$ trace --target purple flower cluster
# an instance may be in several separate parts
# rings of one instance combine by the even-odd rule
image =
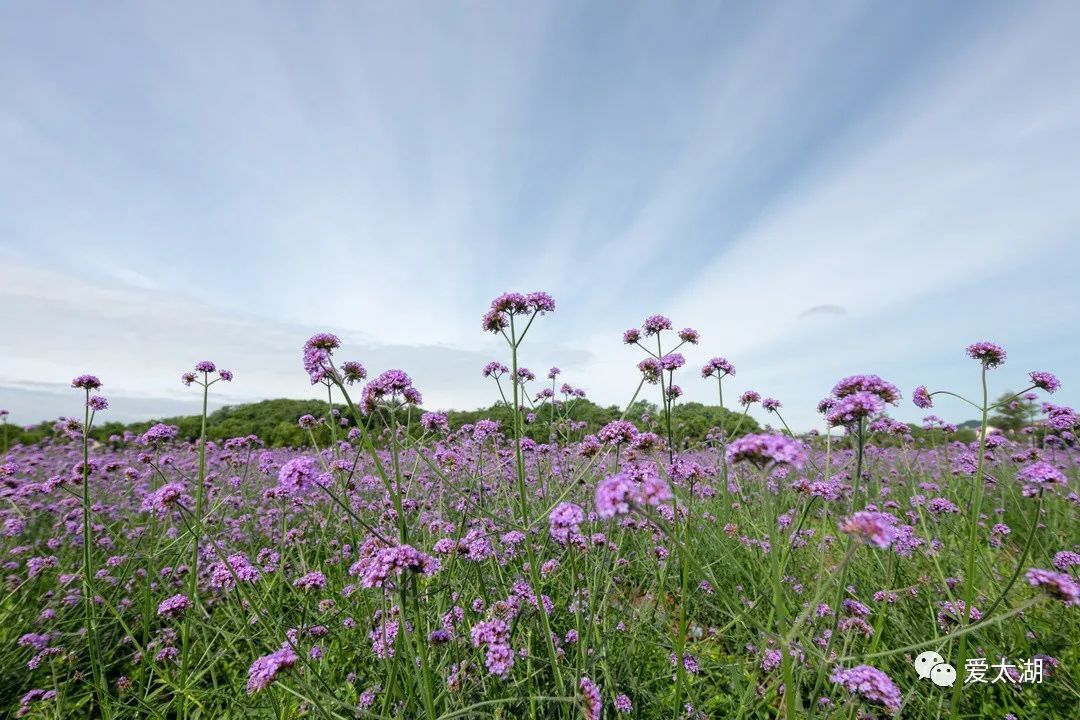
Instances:
[[[186,595],[182,594],[177,594],[168,598],[160,603],[157,610],[157,616],[164,617],[174,618],[181,615],[192,607],[192,603]]]
[[[1004,349],[993,343],[983,341],[972,344],[965,350],[969,357],[980,361],[985,369],[992,369],[1001,366],[1006,361],[1006,353]]]
[[[629,513],[632,507],[658,506],[672,499],[670,486],[653,472],[645,472],[636,477],[630,473],[621,473],[607,477],[598,484],[595,495],[597,514],[602,518],[608,518]]]
[[[832,395],[839,399],[860,393],[867,393],[877,396],[882,402],[895,405],[899,402],[901,396],[898,387],[884,380],[877,375],[865,374],[851,376],[841,379],[833,388]]]
[[[887,513],[872,511],[858,511],[841,523],[840,530],[862,541],[876,546],[883,549],[889,547],[897,537],[897,519],[892,515]]]
[[[252,695],[267,688],[276,678],[283,669],[293,667],[298,659],[296,653],[288,643],[284,643],[280,649],[274,652],[256,659],[249,668],[247,687],[247,694]]]
[[[1031,586],[1041,588],[1051,596],[1063,602],[1067,606],[1080,606],[1080,586],[1069,574],[1042,569],[1032,568],[1026,574],[1026,579]]]
[[[849,669],[837,668],[830,676],[831,681],[838,684],[851,693],[860,697],[864,702],[882,707],[891,714],[896,714],[900,709],[903,698],[903,694],[891,679],[883,672],[871,666],[865,665],[859,665]]]
[[[735,376],[735,368],[727,359],[720,357],[716,357],[709,360],[703,367],[701,371],[702,378],[708,378],[715,375],[719,380],[728,375]]]
[[[441,567],[440,561],[408,545],[400,545],[381,549],[370,557],[359,560],[349,570],[350,574],[360,576],[362,586],[366,588],[384,587],[390,578],[398,578],[407,571],[421,573],[429,577],[435,574]]]
[[[399,402],[419,406],[422,402],[422,395],[413,386],[412,380],[405,371],[393,369],[384,372],[365,386],[362,395],[361,405],[364,411],[369,414],[375,411],[379,404],[387,402],[394,403]]]
[[[760,467],[771,464],[778,465],[789,465],[797,469],[802,467],[807,457],[805,447],[797,440],[780,434],[749,434],[733,441],[728,445],[726,455],[728,460],[732,462],[748,461]]]
[[[505,293],[492,300],[489,311],[482,317],[482,328],[488,332],[499,333],[510,325],[510,316],[521,315],[541,315],[555,310],[555,302],[548,293],[539,291],[526,294],[516,293]]]

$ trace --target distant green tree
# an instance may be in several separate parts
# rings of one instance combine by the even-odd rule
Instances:
[[[999,406],[989,420],[989,425],[1000,429],[1010,434],[1018,433],[1021,429],[1029,424],[1038,414],[1039,410],[1035,403],[1020,397],[1014,397],[1014,393],[1007,392],[998,398],[996,402]]]

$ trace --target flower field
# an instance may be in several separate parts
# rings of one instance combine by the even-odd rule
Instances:
[[[828,433],[792,434],[780,402],[739,386],[735,366],[720,356],[692,369],[679,350],[708,341],[656,314],[621,338],[642,379],[626,394],[658,403],[655,417],[623,417],[590,434],[570,412],[583,391],[528,370],[528,331],[556,310],[547,293],[509,294],[494,299],[481,328],[506,340],[506,354],[480,369],[513,420],[451,427],[445,415],[423,411],[421,391],[402,369],[374,373],[340,353],[340,339],[324,332],[307,340],[296,371],[344,410],[297,418],[316,448],[271,448],[255,435],[216,442],[183,439],[168,424],[98,443],[86,431],[108,411],[108,368],[73,379],[72,412],[56,437],[37,445],[5,445],[0,470],[4,586],[0,610],[0,716],[42,718],[664,718],[1071,718],[1080,706],[1080,491],[1075,412],[1049,402],[1060,381],[1038,370],[1016,398],[1043,403],[1023,430],[1005,435],[985,431],[995,410],[994,371],[1006,362],[1005,349],[980,341],[955,354],[982,381],[983,395],[963,399],[983,425],[974,442],[961,442],[945,421],[930,417],[922,434],[888,416],[889,409],[911,402],[928,413],[947,387],[900,388],[873,374],[828,379],[834,391],[819,405]],[[704,442],[685,443],[670,420],[685,384],[708,383],[720,404],[744,415],[759,402],[779,430],[712,432]],[[204,403],[233,374],[205,360],[181,378]],[[934,652],[957,673],[951,686],[919,675],[914,659]]]

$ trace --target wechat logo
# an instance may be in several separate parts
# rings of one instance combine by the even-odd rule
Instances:
[[[936,685],[940,687],[950,687],[954,685],[956,677],[956,671],[953,666],[944,662],[944,658],[939,653],[928,651],[920,654],[914,661],[916,671],[920,679],[929,679]]]

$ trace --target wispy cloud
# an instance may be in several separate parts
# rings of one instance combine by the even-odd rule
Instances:
[[[1080,14],[1073,4],[955,6],[837,2],[822,6],[687,6],[677,13],[651,3],[517,8],[317,6],[299,17],[286,7],[240,2],[227,7],[142,5],[60,13],[25,5],[0,8],[0,302],[21,309],[6,322],[0,384],[18,394],[22,419],[38,419],[24,380],[61,383],[77,371],[94,370],[132,397],[184,402],[174,375],[202,356],[235,368],[237,398],[309,394],[297,366],[297,347],[314,329],[338,329],[352,354],[373,369],[405,367],[436,406],[481,406],[493,398],[477,369],[503,349],[478,326],[489,297],[508,289],[551,289],[560,311],[536,327],[526,354],[535,369],[558,363],[602,402],[623,402],[635,384],[632,353],[617,343],[620,330],[657,310],[703,332],[691,362],[724,353],[739,365],[738,381],[783,397],[797,424],[813,423],[810,407],[840,373],[877,370],[904,384],[954,378],[949,350],[983,336],[1012,341],[1011,357],[1058,363],[1069,390],[1068,369],[1079,369],[1075,307],[1058,290],[1077,281],[1079,212],[1073,196],[1080,172],[1080,56],[1069,33]],[[707,399],[709,389],[688,376],[682,383],[689,399]]]

